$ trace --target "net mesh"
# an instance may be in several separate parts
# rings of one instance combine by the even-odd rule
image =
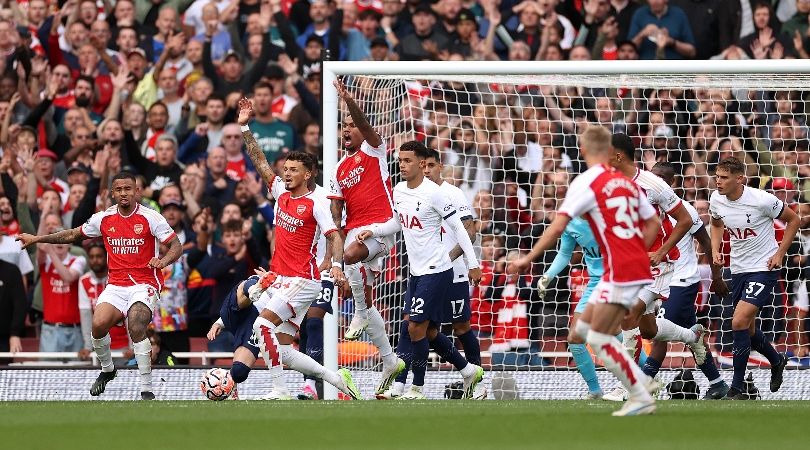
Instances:
[[[389,145],[389,169],[395,183],[400,181],[395,152],[401,143],[415,138],[440,151],[445,166],[444,179],[462,188],[481,222],[481,237],[476,246],[484,266],[483,284],[472,291],[473,329],[479,333],[485,368],[497,374],[531,370],[529,386],[539,399],[553,395],[543,389],[548,370],[575,370],[566,342],[569,319],[589,279],[578,248],[566,270],[551,283],[549,294],[542,300],[536,290],[538,277],[547,270],[556,252],[550,250],[533,268],[531,274],[519,278],[504,276],[504,263],[529,249],[553,218],[572,178],[586,168],[577,147],[577,136],[588,124],[600,124],[612,131],[628,133],[638,145],[637,161],[648,170],[659,160],[674,163],[677,172],[675,192],[694,206],[708,224],[708,198],[714,187],[713,172],[718,161],[732,155],[745,162],[749,185],[770,191],[790,204],[804,220],[810,195],[810,168],[805,105],[810,77],[802,74],[654,75],[576,75],[426,76],[347,76],[344,80],[371,124]],[[792,247],[771,304],[760,313],[761,328],[780,350],[795,356],[790,365],[806,367],[807,336],[804,324],[808,307],[806,258],[810,250],[806,219]],[[731,367],[731,298],[721,299],[709,292],[710,270],[705,256],[699,249],[702,280],[696,302],[698,320],[710,330],[709,343],[720,366]],[[388,333],[396,346],[407,275],[407,256],[400,236],[374,289],[375,303],[386,321]],[[359,372],[380,370],[380,362],[370,341],[348,342],[341,339],[351,317],[351,301],[341,301],[339,363]],[[661,369],[693,368],[695,362],[682,345],[670,344],[669,355]],[[574,397],[586,390],[580,379],[569,384],[565,394]],[[751,366],[764,364],[766,359],[753,352]],[[341,146],[326,142],[325,151],[340,151]],[[434,369],[451,370],[434,358]],[[347,114],[346,105],[340,102],[339,119]],[[802,383],[798,376],[788,382]],[[548,389],[561,389],[553,382]],[[803,392],[797,384],[792,392]]]

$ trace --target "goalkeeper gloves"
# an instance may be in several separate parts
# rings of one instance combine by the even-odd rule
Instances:
[[[542,275],[539,281],[537,286],[538,292],[538,294],[541,300],[545,298],[547,290],[547,288],[551,281],[551,280],[552,279],[545,275]]]

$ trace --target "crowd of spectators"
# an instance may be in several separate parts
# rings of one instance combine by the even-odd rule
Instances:
[[[75,351],[83,359],[89,358],[89,317],[106,279],[106,254],[97,240],[81,246],[43,245],[22,252],[13,237],[22,232],[48,233],[81,225],[95,212],[110,206],[109,179],[123,169],[138,173],[144,205],[160,210],[187,249],[182,259],[164,270],[165,286],[154,321],[157,342],[170,352],[188,351],[191,337],[203,337],[217,316],[224,293],[272,258],[272,215],[265,189],[244,151],[241,133],[235,121],[238,99],[251,97],[256,114],[249,127],[276,171],[289,151],[300,150],[321,157],[321,60],[324,49],[339,60],[487,60],[776,59],[810,57],[810,0],[338,0],[1,0],[0,9],[0,351],[21,351],[21,337],[37,337],[42,351]],[[542,301],[536,295],[536,276],[505,276],[504,263],[529,248],[553,217],[571,179],[583,169],[575,138],[584,125],[596,123],[635,137],[644,168],[665,160],[677,166],[676,190],[707,218],[714,166],[726,155],[746,161],[750,184],[775,192],[803,216],[810,218],[810,155],[805,106],[808,91],[757,91],[729,88],[603,89],[574,86],[517,86],[426,81],[409,88],[392,121],[408,117],[409,128],[387,137],[391,149],[408,136],[418,136],[442,152],[446,178],[466,192],[480,221],[484,282],[474,293],[474,327],[492,343],[492,351],[526,353],[509,364],[544,364],[530,354],[546,340],[563,339],[570,310],[585,275],[576,267],[559,278],[556,293]],[[806,220],[785,268],[784,297],[769,312],[769,330],[801,356],[809,353],[805,328],[810,229]],[[725,330],[731,310],[728,299],[715,299],[702,292],[702,312],[717,330]],[[125,330],[113,333],[113,349],[128,350]],[[230,350],[227,333],[208,347],[213,350]],[[389,307],[400,300],[391,294]]]

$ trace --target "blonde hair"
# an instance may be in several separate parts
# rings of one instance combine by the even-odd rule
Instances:
[[[611,145],[611,134],[605,127],[597,125],[589,125],[580,137],[580,147],[585,148],[591,153],[600,153],[607,152]]]

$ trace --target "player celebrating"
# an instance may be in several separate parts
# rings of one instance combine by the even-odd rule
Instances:
[[[259,295],[249,295],[249,301],[256,302],[266,296],[265,303],[252,326],[275,387],[266,399],[286,399],[291,397],[283,381],[283,363],[302,373],[320,377],[355,398],[360,397],[349,372],[344,369],[336,373],[327,370],[308,356],[292,348],[293,340],[311,304],[321,291],[320,274],[315,255],[317,242],[322,232],[326,237],[333,257],[331,275],[338,286],[346,282],[342,270],[343,242],[325,204],[318,201],[309,185],[317,165],[314,157],[302,152],[293,152],[288,155],[283,170],[283,187],[279,178],[272,178],[270,166],[247,124],[253,111],[250,100],[242,98],[239,103],[238,122],[241,126],[249,157],[265,181],[271,183],[271,193],[277,204],[275,249],[269,273],[261,279],[261,288],[269,290]]]
[[[470,320],[471,316],[470,299],[470,289],[467,265],[462,257],[463,250],[446,228],[442,227],[442,242],[451,259],[453,267],[453,280],[449,293],[450,302],[446,302],[445,317],[442,322],[452,324],[454,334],[462,344],[466,360],[475,365],[481,366],[480,346],[477,336],[471,331]],[[431,181],[437,184],[447,197],[451,199],[456,206],[460,219],[464,226],[471,241],[473,241],[476,234],[476,225],[471,206],[462,191],[455,186],[444,181],[441,176],[443,167],[439,153],[435,150],[427,149],[430,155],[425,160],[424,176]],[[403,394],[408,372],[407,367],[397,377],[393,387],[377,397],[387,399],[399,397]],[[480,383],[473,395],[473,399],[485,399],[487,395],[487,389]],[[401,326],[400,336],[407,336],[407,329],[409,321],[404,317]],[[408,345],[407,341],[400,340],[399,352],[402,345]]]
[[[275,273],[256,270],[262,276],[252,276],[240,283],[227,294],[220,311],[220,319],[213,324],[207,335],[209,340],[214,340],[224,328],[234,335],[234,351],[233,362],[230,374],[235,383],[242,383],[247,379],[260,351],[259,341],[254,332],[254,324],[263,309],[269,306],[272,298],[268,295],[261,295],[266,291],[266,287],[273,284],[272,280],[277,280]],[[281,344],[279,348],[281,358],[290,368],[314,377],[326,380],[344,393],[354,398],[359,398],[360,394],[351,380],[351,376],[345,368],[333,373],[308,356],[297,351],[288,344]],[[273,391],[263,399],[274,400],[289,400],[293,398],[288,393],[283,374],[273,374],[278,377],[272,377]],[[255,303],[251,303],[251,298],[259,298]]]
[[[471,242],[455,204],[440,187],[424,176],[425,160],[434,155],[421,142],[411,141],[403,144],[399,150],[399,165],[403,181],[397,184],[393,194],[399,221],[361,230],[357,237],[358,242],[393,234],[402,228],[407,253],[409,257],[409,277],[404,312],[408,317],[408,324],[400,338],[400,355],[412,355],[413,384],[411,389],[399,399],[424,399],[423,388],[430,345],[438,355],[455,366],[464,378],[464,398],[472,398],[476,387],[483,378],[484,372],[480,366],[469,363],[455,348],[448,337],[439,332],[438,327],[443,321],[453,280],[453,266],[448,253],[442,244],[441,230],[443,220],[447,227],[447,231],[459,244],[467,261],[469,279],[476,285],[481,279],[481,270]]]
[[[731,250],[730,261],[732,298],[734,303],[734,311],[732,320],[733,340],[733,358],[734,376],[726,399],[749,399],[744,389],[744,377],[751,349],[755,350],[767,358],[771,365],[770,392],[777,392],[783,382],[783,372],[788,360],[786,356],[777,352],[756,324],[756,317],[761,308],[773,302],[773,290],[779,278],[779,269],[799,227],[800,220],[796,213],[773,195],[759,189],[745,186],[745,165],[737,159],[730,156],[718,163],[715,176],[717,188],[710,196],[711,240],[714,264],[722,266],[724,261],[721,251],[724,227],[729,233]],[[778,246],[775,238],[774,219],[780,219],[785,225],[783,241]]]
[[[354,301],[355,314],[344,337],[348,340],[357,340],[365,329],[373,344],[378,348],[383,364],[382,377],[374,392],[381,395],[405,368],[405,363],[395,355],[388,339],[383,318],[372,302],[372,285],[376,274],[380,272],[382,258],[389,253],[394,243],[393,236],[374,237],[363,241],[355,239],[361,229],[388,222],[396,224],[393,212],[391,181],[387,166],[387,151],[386,144],[370,124],[342,81],[336,80],[334,84],[341,98],[345,101],[350,115],[344,119],[342,134],[344,150],[348,153],[338,163],[335,175],[331,180],[332,218],[337,225],[342,222],[344,205],[346,210],[346,247],[342,257]]]
[[[613,151],[610,164],[636,183],[644,192],[651,204],[657,207],[662,224],[655,241],[649,249],[654,282],[640,291],[639,301],[622,324],[624,346],[630,354],[635,355],[641,350],[639,337],[665,342],[674,341],[686,343],[692,351],[698,365],[704,364],[707,351],[703,339],[705,331],[702,325],[696,324],[690,329],[679,326],[665,318],[656,318],[655,314],[659,299],[664,299],[668,297],[674,269],[674,262],[679,256],[677,244],[688,232],[692,224],[692,220],[678,197],[667,183],[650,172],[637,168],[634,161],[635,147],[630,136],[619,133],[612,136]],[[624,400],[627,393],[620,387],[603,397],[607,400],[618,401]],[[674,218],[676,222],[674,228],[666,216]]]
[[[600,254],[605,255],[603,276],[592,295],[592,299],[575,325],[574,332],[585,339],[608,370],[618,378],[630,393],[628,402],[612,415],[621,416],[652,414],[655,410],[655,402],[651,394],[660,386],[655,380],[646,376],[613,335],[626,313],[636,305],[639,291],[652,281],[647,250],[657,235],[660,224],[655,210],[635,183],[608,165],[610,158],[610,133],[602,126],[589,126],[580,137],[581,151],[588,168],[571,183],[565,199],[554,219],[535,246],[536,251],[547,249],[555,244],[573,217],[584,215],[599,243]]]
[[[102,237],[108,257],[109,275],[108,284],[99,297],[93,316],[92,333],[92,344],[101,364],[101,372],[90,389],[90,395],[97,396],[104,392],[106,386],[117,374],[111,355],[109,330],[118,323],[126,319],[140,376],[141,396],[142,400],[153,400],[151,369],[151,344],[146,334],[159,298],[162,276],[160,270],[176,261],[182,255],[182,245],[170,226],[158,212],[142,206],[137,201],[140,195],[135,176],[127,172],[120,172],[112,178],[111,192],[116,205],[95,214],[82,226],[43,236],[34,236],[22,233],[17,239],[26,247],[38,243],[64,244],[76,242],[85,238]],[[158,258],[159,244],[169,244],[169,249],[162,258]]]
[[[699,291],[701,278],[698,265],[698,258],[694,243],[695,239],[707,254],[711,263],[712,279],[711,290],[721,297],[728,295],[728,289],[722,277],[722,266],[714,264],[710,238],[698,213],[688,202],[681,200],[682,204],[692,219],[692,225],[688,234],[678,242],[677,246],[681,256],[675,261],[670,293],[662,308],[663,317],[682,327],[692,327],[696,322],[695,301]],[[705,362],[698,366],[711,384],[703,399],[723,399],[729,388],[720,375],[711,352],[707,352]],[[652,344],[652,350],[642,368],[647,376],[656,376],[667,353],[667,343],[655,340]],[[675,182],[675,168],[670,162],[658,162],[650,171],[672,186]]]
[[[571,220],[563,231],[560,242],[560,248],[550,267],[538,282],[538,288],[541,299],[545,297],[546,290],[550,283],[569,263],[577,244],[581,247],[589,278],[589,282],[575,309],[569,328],[573,330],[589,302],[592,293],[601,280],[604,271],[602,258],[598,243],[585,219],[577,217]],[[602,398],[603,393],[598,380],[594,363],[585,344],[585,337],[569,332],[568,337],[569,347],[577,367],[589,390],[584,399],[598,399]],[[538,260],[546,249],[535,245],[528,254],[510,263],[509,268],[510,273],[524,272],[530,268],[532,262]]]

